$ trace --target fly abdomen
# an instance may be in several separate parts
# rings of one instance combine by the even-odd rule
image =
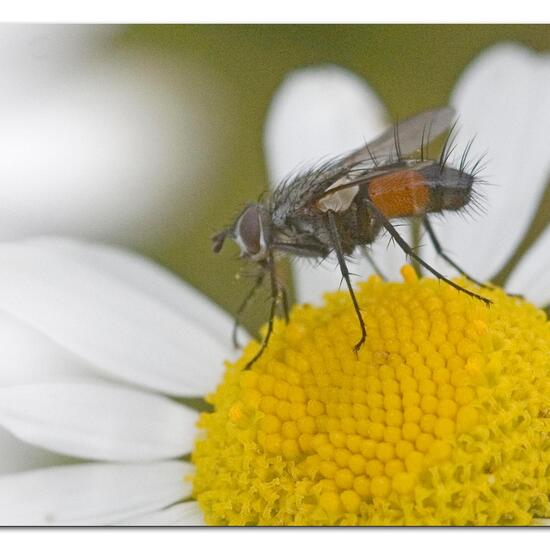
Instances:
[[[429,183],[420,170],[407,168],[400,170],[396,170],[386,174],[375,177],[368,185],[368,197],[386,217],[390,218],[420,215],[426,212],[430,204],[430,188]]]
[[[443,210],[456,210],[466,205],[470,200],[472,184],[474,180],[473,176],[450,167],[441,167],[437,162],[429,163],[423,162],[416,167],[408,167],[378,176],[371,180],[368,185],[368,197],[386,217],[391,218],[417,216],[432,212],[439,212]]]
[[[472,189],[475,179],[474,175],[468,173],[454,168],[437,164],[433,164],[422,169],[422,173],[430,187],[430,212],[438,212],[442,210],[456,210],[460,209],[468,204],[472,196]]]

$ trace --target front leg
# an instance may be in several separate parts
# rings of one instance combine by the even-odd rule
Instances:
[[[265,272],[262,268],[262,270],[258,275],[253,285],[245,297],[242,301],[236,312],[233,326],[232,337],[232,341],[235,348],[240,348],[240,346],[237,338],[238,330],[241,324],[241,318],[242,314],[251,300],[254,296],[256,292],[261,286],[263,282],[265,276]]]
[[[270,310],[267,333],[258,352],[256,354],[247,364],[244,370],[249,370],[253,364],[257,361],[266,349],[272,334],[277,302],[279,295],[279,286],[277,280],[275,264],[273,253],[270,253],[266,261],[266,268],[270,277],[271,299]]]

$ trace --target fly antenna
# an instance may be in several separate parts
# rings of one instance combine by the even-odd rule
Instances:
[[[219,253],[221,250],[227,237],[230,232],[230,229],[225,229],[215,234],[212,238],[212,248],[214,253]]]

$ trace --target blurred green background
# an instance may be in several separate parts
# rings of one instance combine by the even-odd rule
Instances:
[[[305,65],[324,63],[338,64],[363,76],[383,100],[392,116],[401,118],[446,102],[457,78],[470,61],[487,46],[504,41],[517,41],[538,51],[550,50],[550,26],[446,25],[233,25],[138,25],[125,28],[115,39],[114,48],[143,47],[153,56],[169,56],[193,61],[197,66],[205,68],[224,91],[223,105],[211,89],[200,90],[210,115],[218,121],[221,130],[209,139],[222,141],[224,150],[214,172],[216,180],[198,205],[199,215],[194,211],[191,225],[180,231],[173,230],[164,241],[140,251],[170,268],[229,311],[235,311],[250,282],[235,277],[240,267],[235,247],[227,246],[219,256],[212,254],[210,239],[213,232],[231,221],[237,211],[248,200],[254,200],[267,186],[262,133],[266,113],[273,94],[287,72]],[[245,323],[252,328],[265,319],[265,304],[251,308]],[[183,220],[190,215],[183,196],[177,207]]]

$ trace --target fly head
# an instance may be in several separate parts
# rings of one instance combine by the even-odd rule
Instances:
[[[271,219],[267,210],[264,205],[257,203],[248,204],[230,228],[222,230],[212,238],[214,252],[219,252],[223,246],[226,238],[234,240],[238,245],[241,251],[240,256],[253,261],[261,261],[266,259],[270,243],[270,237]]]

